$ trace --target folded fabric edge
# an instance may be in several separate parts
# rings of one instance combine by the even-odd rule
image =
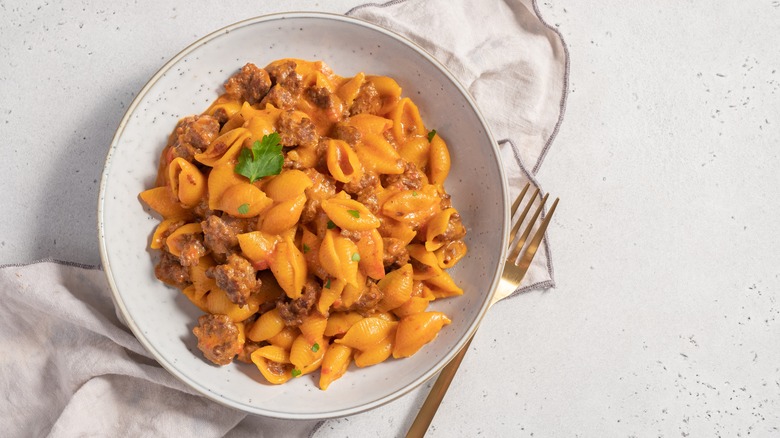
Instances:
[[[45,258],[29,262],[14,263],[4,264],[0,264],[0,269],[6,268],[21,267],[29,266],[37,264],[52,263],[67,266],[76,267],[84,269],[93,270],[102,270],[102,265],[93,265],[76,262],[66,261],[56,259],[52,258]]]
[[[556,288],[551,248],[549,242],[549,237],[547,232],[544,233],[543,243],[546,251],[547,261],[547,268],[550,280],[543,281],[516,289],[513,293],[503,299],[515,296],[520,293],[532,290],[539,289]],[[498,144],[508,144],[511,148],[516,162],[519,168],[532,184],[538,188],[542,197],[546,193],[539,182],[531,172],[529,172],[522,160],[515,142],[507,138],[498,140]],[[547,208],[543,205],[542,213],[542,217],[547,216]]]
[[[547,23],[539,10],[537,0],[531,0],[534,12],[538,20],[558,37],[564,54],[564,71],[561,98],[559,104],[559,113],[558,118],[552,132],[546,142],[532,170],[534,175],[538,172],[558,133],[561,125],[566,108],[569,87],[570,65],[570,56],[567,44],[563,36],[557,28]],[[545,235],[545,241],[547,240]]]

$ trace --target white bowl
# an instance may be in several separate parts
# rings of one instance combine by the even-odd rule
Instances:
[[[435,375],[460,349],[477,328],[497,284],[504,257],[509,219],[506,186],[497,145],[470,95],[443,66],[415,44],[380,27],[348,17],[318,13],[287,13],[259,17],[236,23],[200,39],[177,55],[152,77],[132,103],[117,130],[109,150],[100,187],[98,221],[101,257],[116,305],[136,337],[163,367],[207,398],[252,414],[289,419],[320,419],[344,416],[371,409],[401,396]],[[179,292],[156,280],[148,242],[159,220],[139,201],[138,194],[154,184],[159,155],[178,118],[202,112],[219,94],[226,79],[248,61],[262,66],[276,59],[289,57],[324,61],[340,76],[351,76],[361,71],[395,77],[405,94],[417,102],[427,127],[435,128],[449,144],[453,166],[445,185],[468,230],[468,256],[450,272],[465,291],[464,296],[434,301],[432,308],[448,314],[454,322],[443,329],[438,338],[411,358],[389,361],[363,369],[353,366],[325,392],[318,389],[314,376],[305,376],[279,386],[267,384],[253,365],[233,364],[219,368],[204,361],[191,331],[201,313]]]

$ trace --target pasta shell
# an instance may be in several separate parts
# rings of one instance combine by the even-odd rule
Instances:
[[[363,319],[352,326],[341,339],[336,339],[334,343],[342,344],[358,350],[365,350],[370,348],[386,338],[398,324],[398,322],[392,322],[376,317],[371,317]]]
[[[361,87],[365,80],[365,74],[361,72],[354,77],[347,81],[337,90],[337,94],[347,107],[351,107],[354,100],[357,96]]]
[[[295,198],[302,194],[305,190],[313,185],[311,180],[303,171],[292,169],[284,171],[278,175],[271,178],[267,183],[264,188],[266,195],[278,203]]]
[[[443,272],[439,266],[438,261],[434,253],[427,251],[424,245],[418,244],[407,245],[407,250],[410,256],[414,261],[412,266],[414,272],[412,277],[416,280],[424,280],[432,278],[439,275]]]
[[[340,140],[331,139],[327,141],[326,154],[326,164],[331,175],[338,181],[346,183],[353,181],[358,181],[362,178],[363,172],[362,165],[355,152],[345,141]]]
[[[392,196],[383,204],[382,209],[383,214],[396,220],[413,225],[419,225],[424,223],[432,217],[438,211],[441,200],[434,186],[428,185],[421,190],[406,190],[398,192]]]
[[[302,324],[299,326],[302,336],[311,344],[318,342],[323,338],[323,335],[327,325],[327,318],[315,312],[313,312],[305,317]]]
[[[182,290],[182,293],[194,304],[201,310],[204,312],[208,312],[208,307],[205,295],[200,295],[194,285],[190,285]]]
[[[189,235],[198,234],[202,234],[202,229],[200,223],[189,223],[178,228],[171,233],[166,240],[166,248],[171,254],[177,257],[181,256],[181,249]]]
[[[161,186],[141,192],[139,196],[149,207],[165,219],[175,218],[180,219],[187,219],[192,217],[192,212],[181,206],[178,202],[175,195],[169,186]]]
[[[277,244],[275,253],[271,260],[270,268],[279,285],[284,291],[287,296],[292,299],[300,298],[307,274],[307,270],[305,261],[302,254],[294,244],[289,236]]]
[[[202,173],[194,165],[180,157],[176,157],[168,166],[168,183],[173,193],[184,208],[191,208],[197,205],[205,194],[207,189],[206,180]]]
[[[440,267],[443,269],[449,269],[459,262],[467,253],[467,245],[461,240],[456,240],[447,243],[447,244],[435,251],[436,256]]]
[[[426,283],[430,288],[435,298],[444,298],[446,297],[462,295],[464,292],[454,281],[450,275],[446,272],[442,271],[439,275],[425,280]]]
[[[220,210],[226,212],[232,216],[242,218],[249,218],[257,216],[270,207],[273,202],[266,194],[254,185],[246,182],[242,182],[226,189],[222,195],[215,210]]]
[[[324,335],[330,337],[343,335],[357,322],[363,319],[363,316],[356,312],[351,311],[349,312],[340,312],[332,313],[328,318]]]
[[[356,244],[360,255],[359,268],[364,271],[367,276],[376,279],[381,279],[385,277],[385,270],[383,261],[384,249],[384,244],[381,234],[375,229],[368,231],[364,231]]]
[[[340,228],[355,231],[366,231],[376,229],[380,224],[379,219],[372,213],[360,202],[350,199],[343,199],[335,197],[328,200],[323,200],[321,204],[323,210],[334,223]]]
[[[353,350],[349,347],[344,345],[334,344],[328,348],[324,355],[321,367],[319,385],[321,390],[326,390],[332,382],[343,376],[347,370],[350,362]]]
[[[294,198],[286,200],[270,208],[261,218],[262,224],[259,228],[263,231],[270,234],[279,234],[297,225],[306,202],[306,195],[303,193]]]
[[[168,219],[164,219],[157,227],[152,237],[150,245],[150,249],[159,249],[163,247],[165,243],[165,240],[172,231],[184,224],[184,221],[178,218],[172,218]]]
[[[393,313],[400,318],[403,318],[410,315],[423,312],[426,310],[430,301],[428,298],[418,297],[410,297],[410,299],[400,306],[394,309]]]
[[[396,333],[392,332],[390,334],[378,343],[363,351],[356,351],[354,354],[354,359],[355,365],[362,368],[378,364],[384,361],[390,357],[392,353],[395,334]]]
[[[238,234],[237,238],[243,255],[252,262],[254,267],[259,270],[268,269],[272,255],[278,240],[276,236],[259,231],[253,232]]]
[[[356,145],[356,153],[365,171],[375,172],[381,174],[402,174],[404,170],[404,163],[394,146],[382,136],[377,134],[364,134],[361,141]]]
[[[233,165],[243,147],[245,139],[250,138],[251,134],[249,130],[242,128],[236,128],[223,134],[218,137],[201,153],[195,154],[195,160],[207,166],[214,167],[221,164]]]
[[[292,371],[293,365],[289,363],[289,355],[287,351],[275,346],[265,346],[253,351],[250,357],[252,361],[269,383],[276,384],[282,384],[288,381],[292,378]]]
[[[317,369],[321,364],[327,349],[327,342],[321,339],[314,342],[310,342],[302,335],[296,338],[291,347],[290,352],[290,360],[296,369],[300,370],[302,375],[307,374]]]
[[[443,246],[445,242],[443,235],[446,233],[452,215],[458,212],[453,208],[448,208],[435,214],[429,221],[426,228],[426,235],[425,248],[429,251],[435,251]]]
[[[272,345],[279,347],[287,351],[290,350],[295,339],[300,335],[300,331],[295,327],[286,327],[276,335],[268,339],[268,342]]]
[[[387,274],[377,285],[383,293],[383,297],[379,303],[378,308],[382,311],[387,311],[392,310],[400,306],[410,299],[413,285],[412,278],[413,272],[412,265],[407,263],[402,267]]]
[[[319,250],[320,263],[329,275],[338,279],[342,279],[349,285],[358,287],[357,278],[359,255],[356,245],[350,240],[341,236],[333,230],[328,230],[325,235]],[[358,257],[354,256],[358,253]]]
[[[219,202],[227,189],[238,184],[246,183],[247,179],[235,173],[233,163],[216,165],[209,174],[207,183],[208,189],[208,195],[209,209],[214,210],[218,210],[220,206]]]
[[[284,322],[279,314],[278,309],[273,309],[262,314],[251,326],[247,334],[249,339],[255,342],[260,342],[265,341],[279,334],[285,327]]]
[[[425,136],[427,133],[421,118],[418,107],[408,98],[403,98],[395,107],[390,116],[393,121],[393,126],[392,128],[394,137],[399,144],[404,144],[409,139],[414,136]]]
[[[224,290],[216,288],[208,293],[206,300],[209,313],[216,314],[227,315],[233,322],[240,322],[245,320],[256,313],[259,308],[256,304],[249,303],[243,306],[240,306],[232,302]]]
[[[428,170],[427,172],[428,178],[431,184],[442,185],[447,177],[451,167],[451,160],[448,148],[443,139],[437,134],[435,134],[430,143],[430,153],[428,161]]]
[[[443,326],[449,324],[451,321],[447,316],[440,312],[424,312],[411,315],[401,319],[397,328],[394,348],[392,353],[394,358],[409,357],[418,351],[421,347],[435,339]]]

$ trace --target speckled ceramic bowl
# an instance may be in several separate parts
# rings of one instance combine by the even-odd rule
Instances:
[[[290,419],[320,419],[344,416],[371,409],[403,395],[436,374],[466,342],[485,313],[500,274],[508,226],[507,190],[497,146],[470,95],[441,64],[413,43],[380,27],[343,16],[315,13],[290,13],[260,17],[240,22],[200,39],[177,55],[158,72],[139,93],[118,128],[107,157],[101,185],[98,215],[102,262],[113,292],[116,306],[138,339],[168,371],[208,398],[251,414]],[[349,76],[362,72],[392,76],[417,103],[427,126],[435,127],[449,143],[453,166],[446,185],[468,228],[468,255],[451,273],[466,292],[464,296],[433,302],[432,308],[448,314],[454,322],[443,329],[438,338],[409,359],[388,361],[362,370],[352,365],[346,375],[322,392],[317,386],[317,372],[278,386],[267,384],[253,365],[238,364],[217,368],[203,359],[191,331],[200,313],[182,294],[155,279],[148,241],[159,220],[151,215],[137,197],[141,191],[153,187],[159,155],[178,118],[202,112],[218,95],[226,78],[248,61],[262,66],[275,59],[290,57],[325,61],[338,75]]]

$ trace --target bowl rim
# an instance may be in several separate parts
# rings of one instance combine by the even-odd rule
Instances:
[[[332,13],[308,11],[293,11],[267,14],[246,19],[227,25],[200,38],[188,45],[163,65],[144,85],[128,107],[118,126],[110,144],[104,163],[98,195],[97,224],[100,257],[103,270],[110,288],[111,296],[117,315],[130,330],[139,342],[166,371],[202,396],[223,405],[251,414],[267,417],[292,420],[320,420],[343,417],[371,410],[397,399],[418,387],[439,373],[475,334],[495,295],[506,258],[510,219],[509,208],[509,188],[498,145],[489,126],[472,96],[448,68],[417,44],[404,36],[377,25],[358,18]],[[490,141],[500,178],[504,210],[501,226],[501,250],[500,259],[492,278],[489,292],[482,303],[475,319],[467,329],[466,334],[431,368],[402,389],[361,405],[339,410],[313,413],[289,413],[268,410],[227,398],[210,390],[172,366],[149,342],[143,332],[129,316],[126,306],[115,282],[112,268],[110,263],[104,227],[104,202],[112,155],[119,143],[129,120],[152,87],[183,58],[204,44],[234,30],[255,24],[289,18],[318,19],[339,21],[364,27],[383,34],[402,43],[422,56],[448,78],[465,98],[477,117]]]

